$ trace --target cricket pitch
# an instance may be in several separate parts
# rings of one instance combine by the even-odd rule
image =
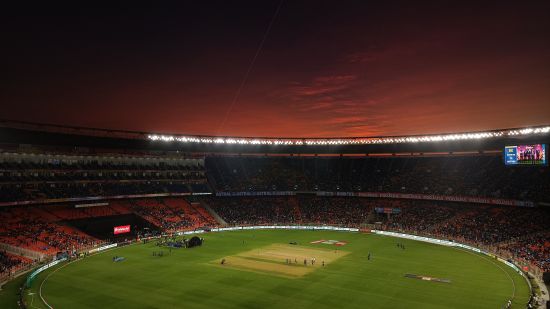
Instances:
[[[350,253],[345,251],[331,249],[302,247],[297,245],[277,244],[273,244],[268,246],[259,248],[229,256],[224,257],[225,263],[221,266],[221,259],[212,262],[222,267],[231,268],[255,272],[265,273],[292,278],[301,277],[323,267],[328,267],[333,262]],[[315,262],[312,266],[312,258],[315,258]],[[307,265],[303,264],[306,259]],[[291,263],[286,263],[288,259]],[[325,265],[323,266],[323,260]]]

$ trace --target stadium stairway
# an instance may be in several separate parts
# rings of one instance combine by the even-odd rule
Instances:
[[[302,222],[302,216],[298,199],[290,197],[288,200],[289,205],[292,207],[295,218],[296,219],[294,219],[297,224],[301,224]]]
[[[374,208],[372,208],[370,212],[369,212],[364,224],[374,224],[377,220],[377,218],[376,213]]]
[[[17,260],[21,263],[19,266],[20,267],[30,264],[34,263],[33,259],[20,255],[8,252],[4,252],[5,255],[12,259]]]
[[[202,208],[208,212],[213,219],[221,226],[226,226],[228,225],[226,221],[218,214],[203,200],[202,199],[199,203]]]
[[[36,260],[42,261],[46,256],[45,254],[37,251],[6,243],[4,243],[0,241],[0,250],[5,252],[8,253],[26,258],[31,261]]]
[[[207,225],[218,225],[218,223],[216,219],[212,216],[210,212],[205,209],[199,202],[193,202],[189,204],[193,207]]]

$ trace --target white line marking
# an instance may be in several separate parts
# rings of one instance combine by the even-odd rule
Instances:
[[[481,258],[490,262],[496,266],[505,273],[512,283],[512,287],[513,287],[511,300],[513,300],[515,297],[516,287],[515,283],[513,279],[507,271],[500,265],[498,264],[501,262],[496,263],[493,259],[487,258],[487,257],[483,255],[479,255],[467,250],[461,248],[453,247],[454,249],[466,252],[473,255]]]

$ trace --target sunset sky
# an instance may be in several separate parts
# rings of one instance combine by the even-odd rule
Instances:
[[[3,10],[1,21],[2,46],[0,50],[2,77],[0,92],[3,119],[116,129],[192,134],[256,136],[305,137],[400,135],[478,130],[550,124],[550,1],[276,1],[182,1],[176,6],[158,6],[128,7],[21,7]],[[248,79],[242,81],[249,67]]]

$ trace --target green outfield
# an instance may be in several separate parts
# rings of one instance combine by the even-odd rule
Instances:
[[[25,295],[30,308],[47,308],[38,297],[40,285],[44,299],[54,308],[286,308],[500,308],[514,295],[514,308],[524,308],[529,296],[528,286],[521,276],[505,265],[488,257],[457,249],[420,242],[370,234],[327,231],[256,230],[204,234],[205,243],[202,247],[187,249],[160,249],[153,243],[133,245],[101,253],[73,263],[60,266],[40,274]],[[15,308],[12,295],[7,295],[9,288],[0,293],[1,308]],[[320,240],[335,240],[348,242],[341,246],[313,242]],[[124,261],[114,263],[112,259],[114,255],[125,257]],[[153,256],[153,251],[164,250],[164,257]],[[446,279],[451,282],[436,282],[428,278]],[[404,243],[405,249],[397,248],[397,242]]]

